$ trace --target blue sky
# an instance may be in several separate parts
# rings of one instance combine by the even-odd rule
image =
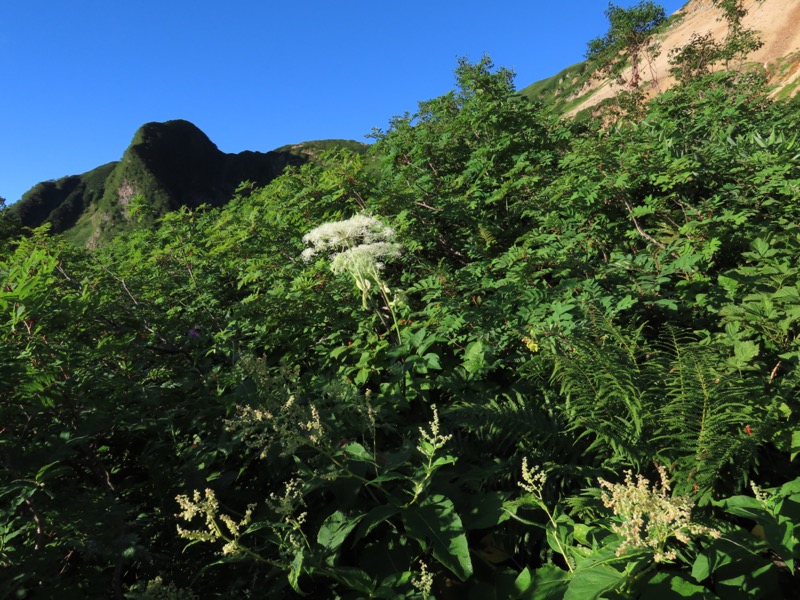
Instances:
[[[363,139],[374,127],[385,128],[392,117],[415,109],[419,101],[435,97],[453,88],[453,72],[458,56],[478,60],[485,52],[497,65],[514,69],[518,89],[582,60],[587,41],[606,32],[605,0],[537,1],[408,0],[400,2],[352,0],[348,2],[243,0],[141,0],[117,3],[106,0],[4,0],[0,7],[0,196],[13,202],[37,182],[83,172],[120,158],[137,128],[145,122],[184,118],[198,125],[223,152],[267,151],[289,143],[328,138]],[[682,6],[685,0],[661,0],[669,15]],[[629,7],[635,0],[617,0],[616,5]]]

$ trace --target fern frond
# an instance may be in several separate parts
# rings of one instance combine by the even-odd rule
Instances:
[[[461,431],[468,433],[472,443],[477,442],[494,455],[505,456],[514,453],[519,446],[527,440],[535,438],[542,448],[547,447],[549,438],[554,435],[559,427],[556,416],[547,410],[543,403],[526,398],[519,391],[497,397],[482,403],[469,401],[456,404],[446,411],[447,418],[457,422]]]
[[[661,445],[660,454],[673,465],[676,492],[710,494],[726,473],[733,460],[737,460],[736,469],[745,474],[754,457],[755,448],[748,438],[744,427],[756,417],[758,398],[764,395],[763,384],[758,377],[745,377],[726,366],[724,349],[709,345],[703,345],[668,327],[662,338],[661,358],[667,361],[668,368],[663,383],[663,404],[657,413],[659,428],[656,439]]]
[[[641,334],[641,329],[630,331],[605,322],[599,322],[580,339],[571,341],[571,349],[557,357],[553,376],[565,397],[562,412],[577,440],[590,440],[586,453],[594,453],[606,469],[649,469],[653,460],[671,467],[676,493],[694,493],[702,502],[723,489],[732,491],[732,482],[745,482],[756,459],[759,443],[744,428],[749,424],[757,423],[768,428],[780,402],[767,394],[765,379],[756,373],[743,373],[731,367],[729,347],[702,343],[688,333],[667,326],[655,343],[647,342]]]
[[[565,399],[562,411],[577,439],[590,438],[589,451],[598,453],[613,464],[637,465],[647,458],[646,411],[648,400],[644,392],[651,387],[648,380],[649,374],[641,365],[646,355],[642,343],[641,330],[623,333],[606,322],[600,322],[597,330],[586,333],[581,339],[572,340],[570,349],[557,357],[552,378],[558,382]]]
[[[478,235],[485,245],[487,249],[494,245],[496,242],[496,238],[487,227],[482,224],[478,224]]]

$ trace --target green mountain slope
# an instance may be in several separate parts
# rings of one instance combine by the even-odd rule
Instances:
[[[38,183],[30,190],[23,195],[22,199],[9,208],[20,220],[25,227],[35,227],[47,222],[51,223],[52,230],[59,232],[67,230],[74,226],[87,207],[98,202],[103,197],[107,179],[118,163],[111,162],[83,174],[70,176],[55,180]]]
[[[170,211],[186,206],[193,208],[203,204],[218,206],[227,202],[242,181],[250,181],[259,186],[264,185],[282,173],[287,166],[298,166],[306,162],[320,149],[341,146],[355,149],[365,145],[345,140],[328,140],[288,146],[266,153],[247,151],[236,154],[223,153],[196,125],[184,120],[173,120],[161,123],[148,123],[139,128],[119,162],[109,163],[86,173],[37,184],[11,208],[25,226],[32,228],[50,222],[53,233],[63,233],[80,245],[95,245],[130,226],[129,203],[136,198],[145,222],[151,222]]]

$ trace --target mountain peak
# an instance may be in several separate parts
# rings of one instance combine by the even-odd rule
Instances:
[[[223,153],[202,130],[187,120],[177,119],[163,122],[148,122],[137,129],[130,144],[120,160],[85,173],[38,184],[28,191],[12,208],[25,226],[35,227],[49,221],[53,232],[63,233],[81,245],[96,245],[115,233],[129,227],[128,204],[136,195],[146,199],[148,219],[153,220],[183,206],[194,208],[202,204],[218,206],[230,200],[239,184],[247,179],[262,187],[281,174],[287,166],[302,164],[310,159],[312,153],[283,148],[265,153],[249,151],[233,154]],[[355,142],[343,142],[335,145],[352,147]]]

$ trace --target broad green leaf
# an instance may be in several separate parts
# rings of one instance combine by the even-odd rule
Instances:
[[[751,572],[760,568],[766,561],[758,555],[766,548],[764,543],[745,530],[741,529],[729,532],[722,537],[711,542],[708,547],[698,554],[692,567],[691,577],[699,583],[706,581],[710,576],[719,577],[721,572],[726,576],[731,576],[732,571],[739,573]]]
[[[720,598],[735,600],[747,600],[753,598],[777,599],[783,597],[780,585],[780,570],[770,562],[754,570],[743,570],[739,575],[718,581],[715,586],[715,590]]]
[[[682,575],[666,572],[659,572],[654,576],[643,586],[641,597],[650,600],[668,600],[680,598],[690,598],[698,600],[712,600],[718,597],[705,588],[691,582]]]
[[[465,530],[482,529],[489,529],[508,519],[509,515],[503,508],[506,494],[499,492],[483,492],[464,496],[458,504],[459,511]]]
[[[564,597],[572,576],[570,572],[562,569],[552,563],[548,563],[537,569],[533,572],[532,581],[529,576],[527,579],[527,587],[524,586],[526,582],[526,578],[522,578],[522,573],[517,583],[519,593],[518,600],[558,600]]]
[[[451,500],[441,495],[432,495],[418,504],[403,509],[402,516],[407,533],[422,544],[423,548],[430,544],[434,557],[464,582],[472,575],[473,569],[467,540],[461,520],[455,509]]]
[[[620,572],[605,564],[594,564],[593,566],[575,571],[564,596],[564,600],[593,600],[599,598],[605,593],[615,588],[623,582],[627,576],[624,572]]]
[[[302,595],[303,593],[299,586],[299,578],[303,571],[304,554],[302,548],[297,551],[297,552],[289,567],[288,579],[291,586],[294,591]]]
[[[714,502],[715,505],[720,506],[729,513],[737,516],[744,517],[763,524],[773,518],[769,513],[757,499],[753,497],[740,495]]]
[[[401,511],[399,508],[391,505],[382,505],[373,508],[362,518],[355,535],[357,540],[364,538],[376,527]]]
[[[364,514],[354,518],[350,518],[340,511],[336,511],[325,519],[317,535],[317,542],[330,551],[336,551],[350,533],[364,516]]]
[[[519,574],[515,581],[515,588],[517,593],[516,598],[528,598],[527,593],[531,590],[533,579],[530,569],[526,567]]]

